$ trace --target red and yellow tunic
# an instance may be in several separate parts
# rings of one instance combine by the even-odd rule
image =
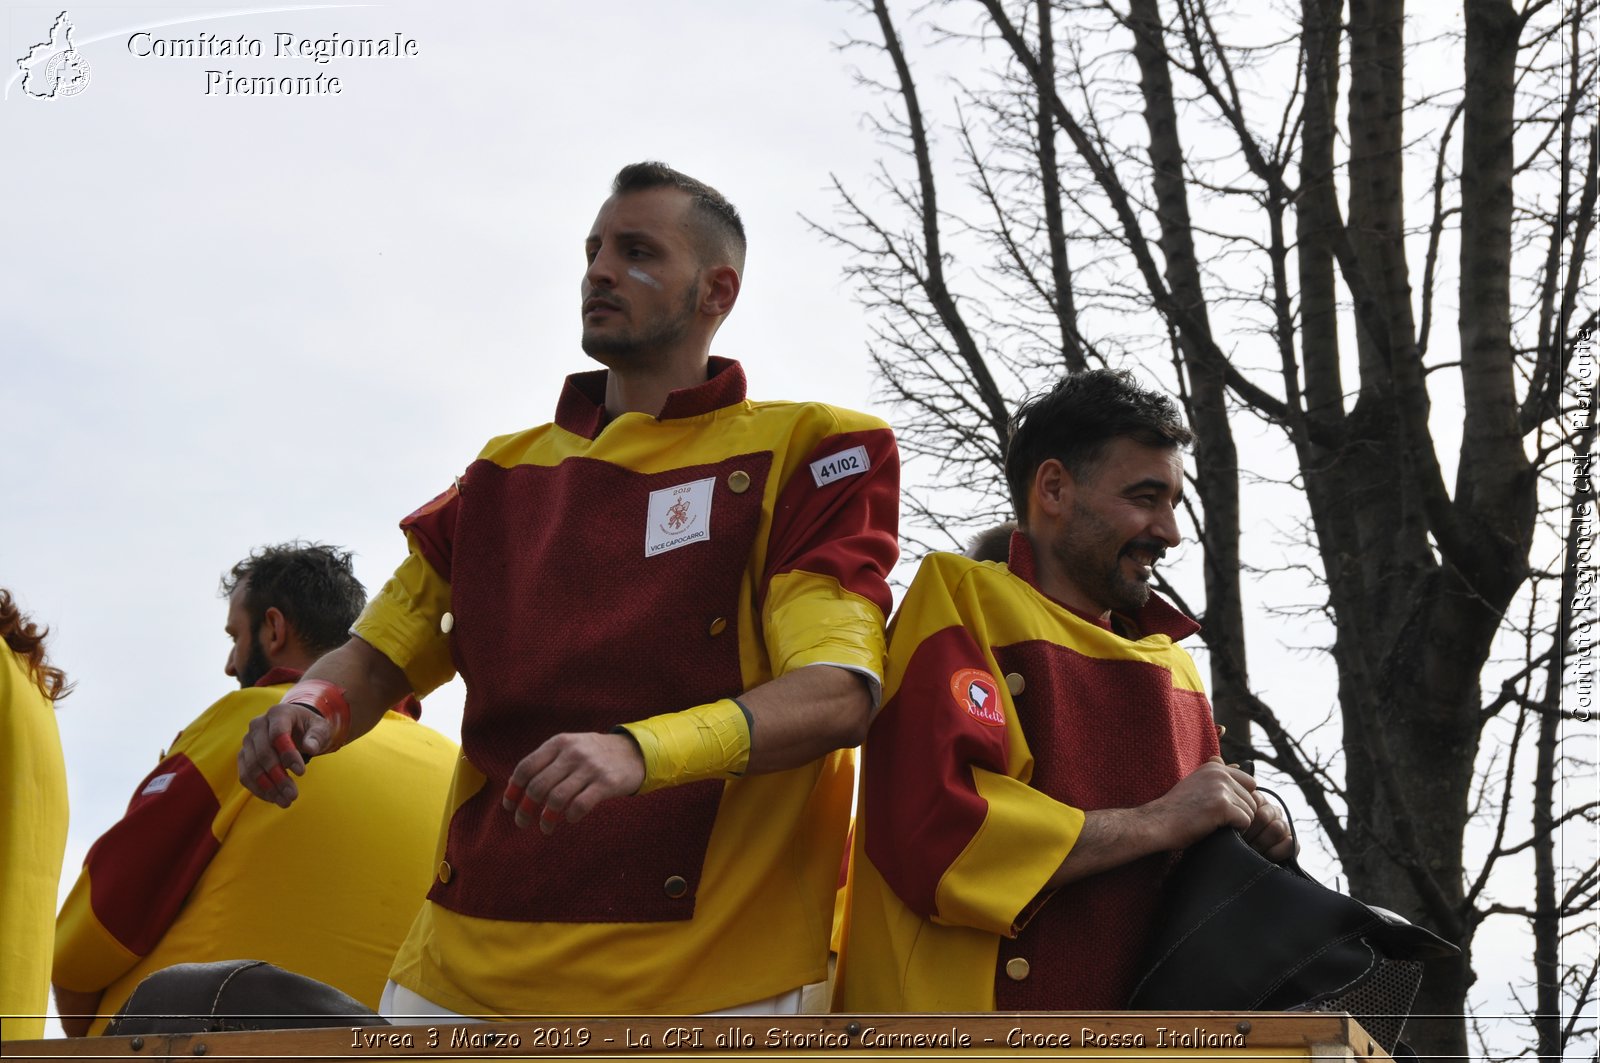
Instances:
[[[297,783],[301,796],[288,811],[252,797],[237,781],[237,752],[250,722],[277,702],[300,673],[277,668],[254,687],[226,695],[181,732],[158,766],[141,783],[121,820],[97,840],[57,920],[53,981],[69,990],[105,993],[90,1034],[97,1034],[147,974],[178,963],[257,958],[327,983],[376,1009],[394,956],[427,890],[432,868],[432,835],[440,821],[458,750],[452,741],[392,710],[362,742],[321,758]]]
[[[51,932],[68,825],[68,791],[62,749],[52,703],[32,677],[25,663],[0,639],[0,1040],[42,1038],[49,985]]]
[[[1155,595],[1132,621],[1144,637],[1130,639],[1044,595],[1036,586],[1028,541],[1014,535],[1010,567],[936,553],[925,559],[897,614],[889,646],[885,701],[867,739],[835,1009],[852,1012],[1118,1009],[1125,1005],[1169,856],[1148,857],[1047,893],[1044,886],[1076,842],[1086,811],[1134,807],[1154,800],[1219,751],[1211,713],[1193,662],[1175,643],[1198,627]]]
[[[569,377],[553,423],[492,441],[452,488],[403,523],[412,552],[354,630],[400,666],[421,693],[460,673],[466,682],[463,746],[437,878],[391,976],[404,987],[460,1013],[704,1012],[774,995],[825,977],[833,897],[850,807],[851,755],[841,751],[791,771],[679,786],[608,803],[550,836],[516,828],[500,797],[517,762],[555,733],[595,731],[733,696],[798,668],[827,663],[880,681],[889,571],[897,556],[898,457],[891,432],[879,420],[818,404],[751,402],[738,364],[713,358],[707,383],[671,393],[659,417],[631,412],[606,421],[603,371]]]

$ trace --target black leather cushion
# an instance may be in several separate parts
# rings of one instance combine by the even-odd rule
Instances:
[[[1138,1010],[1288,1010],[1310,1007],[1348,993],[1377,972],[1385,960],[1421,960],[1455,954],[1459,950],[1431,932],[1318,884],[1292,862],[1277,866],[1253,849],[1235,829],[1223,828],[1189,849],[1166,883],[1159,921],[1128,1006]]]
[[[333,987],[256,959],[174,965],[153,973],[140,982],[121,1010],[108,1022],[104,1035],[173,1034],[230,1031],[388,1025],[387,1021],[353,998]]]

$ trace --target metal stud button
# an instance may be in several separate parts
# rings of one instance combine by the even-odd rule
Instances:
[[[455,621],[452,612],[446,612],[442,615],[439,626],[441,633],[448,635],[453,629]]]
[[[1014,957],[1006,962],[1005,971],[1008,977],[1016,981],[1021,981],[1026,979],[1031,971],[1029,961],[1021,957]]]
[[[441,883],[448,884],[451,880],[453,876],[453,870],[447,861],[441,861],[438,869],[437,876]]]
[[[727,622],[725,618],[717,617],[711,623],[709,627],[709,634],[714,637],[723,633],[727,627]]]
[[[729,489],[735,493],[743,494],[751,486],[751,479],[748,473],[742,470],[737,470],[729,475],[727,482]]]
[[[1020,673],[1014,672],[1006,674],[1005,679],[1008,690],[1014,697],[1020,695],[1024,690],[1026,686],[1025,678]]]
[[[664,882],[664,892],[669,898],[676,899],[683,897],[688,891],[688,882],[681,876],[673,875]]]

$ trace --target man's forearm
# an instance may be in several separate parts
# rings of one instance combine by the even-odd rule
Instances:
[[[374,728],[385,711],[412,692],[404,672],[381,652],[357,636],[352,636],[345,644],[319,658],[305,674],[305,679],[332,683],[342,691],[350,712],[350,723],[347,742]]]
[[[1093,811],[1086,813],[1078,838],[1066,857],[1047,883],[1047,888],[1055,888],[1128,863],[1154,852],[1162,851],[1164,846],[1149,817],[1142,808]]]
[[[741,694],[738,699],[750,714],[748,745],[745,741],[744,723],[731,715],[738,709],[726,701],[694,709],[687,729],[669,714],[625,725],[628,734],[565,733],[553,736],[516,765],[502,798],[503,809],[514,814],[519,828],[538,822],[543,831],[550,834],[564,822],[576,823],[603,801],[700,778],[779,771],[807,764],[834,750],[860,744],[870,713],[870,698],[863,680],[851,671],[820,665],[803,668]]]
[[[1162,797],[1135,808],[1088,811],[1078,839],[1046,886],[1052,888],[1125,864],[1152,853],[1184,849],[1220,827],[1229,826],[1242,831],[1249,828],[1259,806],[1252,792],[1256,783],[1250,776],[1214,757],[1178,782]]]
[[[852,747],[862,742],[871,716],[871,700],[866,681],[858,673],[827,665],[803,667],[743,693],[739,699],[751,713],[753,724],[747,774],[775,772],[805,765],[836,749]]]

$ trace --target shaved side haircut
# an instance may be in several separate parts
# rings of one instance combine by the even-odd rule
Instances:
[[[611,191],[614,196],[657,188],[674,188],[689,195],[702,264],[729,264],[742,275],[747,244],[743,223],[736,208],[716,189],[661,162],[645,161],[623,167],[614,178]]]

